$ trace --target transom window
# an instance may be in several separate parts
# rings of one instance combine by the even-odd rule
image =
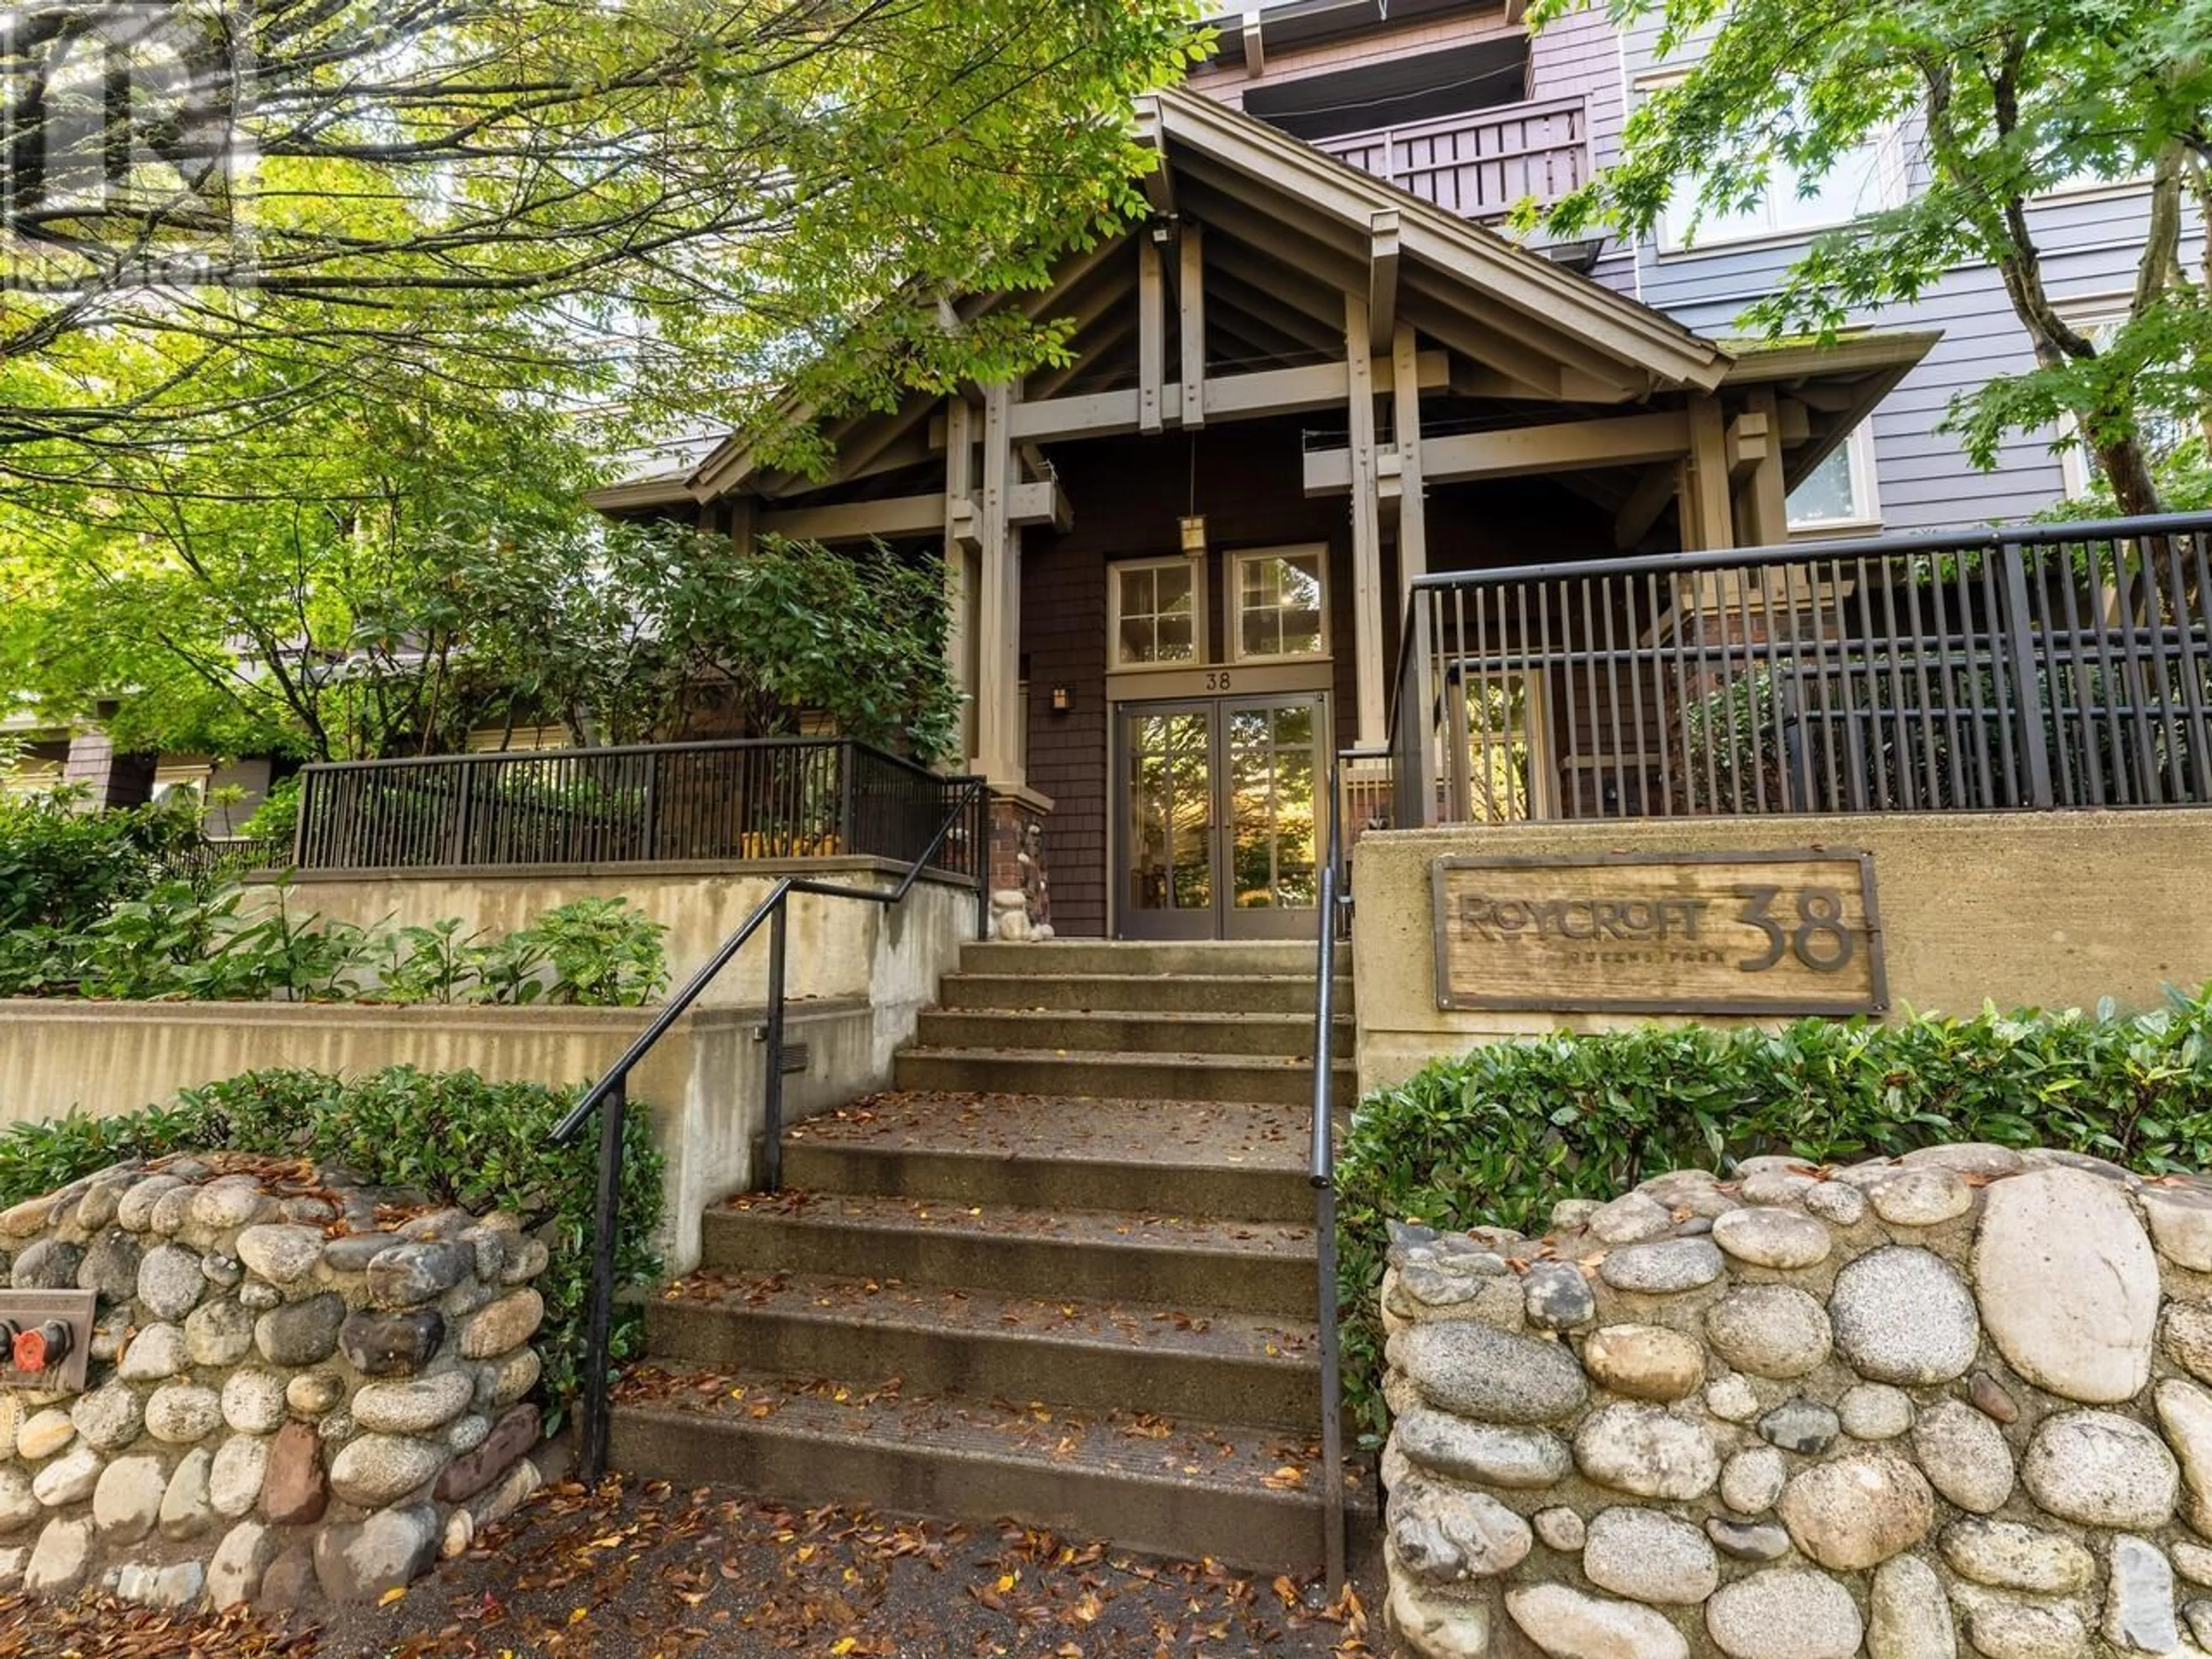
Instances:
[[[1814,470],[1802,479],[1787,498],[1787,523],[1791,532],[1821,532],[1849,527],[1878,526],[1881,521],[1870,422],[1862,422]]]
[[[1235,554],[1231,560],[1234,614],[1231,624],[1232,651],[1238,661],[1323,655],[1328,650],[1323,572],[1324,549],[1311,547]]]
[[[1188,556],[1152,562],[1116,564],[1109,573],[1115,664],[1121,667],[1192,663],[1201,659],[1197,621],[1200,615],[1198,569]]]

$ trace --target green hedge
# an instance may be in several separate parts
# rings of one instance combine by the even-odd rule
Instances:
[[[2212,988],[2156,1012],[2132,1015],[1985,1012],[1974,1018],[1916,1018],[1896,1025],[1808,1020],[1777,1030],[1650,1028],[1492,1044],[1428,1066],[1401,1085],[1370,1094],[1357,1110],[1340,1163],[1340,1242],[1347,1393],[1370,1431],[1384,1428],[1376,1299],[1393,1218],[1456,1230],[1483,1223],[1540,1233],[1559,1199],[1613,1197],[1648,1176],[1680,1166],[1727,1168],[1733,1158],[1780,1151],[1827,1163],[1895,1154],[1946,1140],[2046,1146],[2105,1156],[2143,1170],[2212,1170]]]
[[[295,1156],[344,1168],[372,1184],[420,1188],[434,1201],[481,1212],[500,1207],[514,1212],[550,1246],[550,1266],[535,1283],[546,1301],[545,1323],[538,1339],[550,1420],[557,1425],[575,1395],[582,1358],[599,1135],[589,1132],[565,1148],[550,1146],[549,1133],[579,1091],[485,1081],[472,1073],[426,1073],[403,1066],[353,1079],[296,1069],[256,1072],[179,1093],[172,1103],[106,1118],[76,1114],[51,1122],[18,1124],[0,1135],[0,1208],[36,1196],[122,1160],[223,1151]],[[648,1111],[633,1102],[626,1125],[618,1285],[649,1285],[660,1271],[650,1243],[662,1209],[662,1160],[649,1141]],[[641,1335],[641,1320],[617,1316],[614,1352],[627,1358]]]

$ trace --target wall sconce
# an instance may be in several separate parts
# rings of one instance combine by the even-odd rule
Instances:
[[[1179,520],[1182,551],[1189,557],[1203,557],[1206,551],[1206,521],[1204,514],[1194,514]]]
[[[1051,688],[1049,705],[1051,711],[1055,714],[1064,714],[1072,711],[1073,705],[1073,689],[1066,685],[1055,685]]]

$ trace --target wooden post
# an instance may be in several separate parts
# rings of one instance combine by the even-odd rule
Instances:
[[[982,485],[979,513],[979,574],[975,639],[978,661],[975,755],[969,768],[994,784],[1019,787],[1024,780],[1016,759],[1019,750],[1019,572],[1020,531],[1008,523],[1008,503],[1014,459],[1008,422],[1016,390],[1003,381],[985,388]]]
[[[1724,419],[1719,401],[1708,394],[1692,394],[1688,402],[1691,446],[1685,494],[1685,550],[1726,550],[1735,545],[1726,453]]]
[[[1179,246],[1179,336],[1181,366],[1181,421],[1186,428],[1196,430],[1205,423],[1205,294],[1201,227],[1194,222],[1182,226]]]
[[[1786,489],[1784,478],[1780,419],[1776,393],[1771,387],[1753,387],[1744,395],[1744,415],[1756,419],[1746,422],[1763,428],[1764,447],[1737,492],[1735,501],[1739,544],[1756,546],[1780,545],[1788,540]]]
[[[1364,296],[1347,294],[1345,300],[1353,582],[1354,639],[1358,740],[1361,747],[1378,747],[1386,740],[1388,728],[1380,516],[1370,311]]]
[[[1401,612],[1415,578],[1426,573],[1425,506],[1421,459],[1421,404],[1415,331],[1408,325],[1399,324],[1394,328],[1392,345],[1395,439],[1399,457],[1400,505],[1398,530],[1399,604]]]
[[[1160,250],[1148,226],[1139,232],[1139,422],[1140,433],[1157,434],[1164,426],[1162,408],[1165,358],[1164,278]]]
[[[943,553],[945,591],[948,620],[945,648],[948,669],[962,696],[957,741],[960,756],[976,754],[975,712],[978,689],[974,607],[975,598],[974,538],[976,528],[974,499],[972,412],[963,396],[957,390],[946,403],[946,507]]]

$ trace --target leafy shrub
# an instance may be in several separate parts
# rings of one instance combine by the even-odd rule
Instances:
[[[586,897],[544,912],[526,932],[544,953],[555,975],[546,998],[551,1002],[588,1006],[639,1006],[652,1000],[666,984],[668,976],[662,939],[669,929],[629,908],[626,898]]]
[[[181,1092],[170,1103],[100,1119],[77,1113],[56,1121],[15,1125],[0,1137],[0,1206],[40,1194],[119,1161],[188,1152],[234,1151],[299,1157],[343,1167],[371,1183],[419,1188],[433,1201],[482,1212],[501,1207],[514,1212],[550,1247],[550,1267],[534,1283],[546,1301],[546,1322],[535,1343],[544,1362],[544,1388],[556,1425],[574,1399],[582,1364],[596,1178],[597,1134],[586,1134],[568,1147],[551,1146],[547,1137],[579,1091],[529,1084],[489,1084],[472,1073],[425,1073],[404,1066],[356,1079],[288,1069],[254,1073]],[[662,1160],[649,1141],[649,1112],[633,1101],[627,1121],[617,1264],[618,1288],[651,1284],[660,1271],[650,1242],[660,1218]],[[618,1311],[613,1350],[618,1359],[637,1352],[642,1321]]]
[[[1454,1230],[1485,1223],[1540,1233],[1554,1201],[1569,1197],[1609,1198],[1656,1172],[1692,1164],[1725,1168],[1741,1156],[1782,1152],[1826,1163],[1896,1154],[1935,1143],[1969,1140],[2066,1148],[2157,1171],[2212,1169],[2212,989],[2143,1015],[1984,1012],[1972,1018],[1918,1018],[1894,1025],[1807,1019],[1775,1030],[1652,1027],[1492,1044],[1429,1066],[1401,1085],[1369,1094],[1355,1114],[1340,1161],[1339,1224],[1347,1390],[1370,1429],[1383,1428],[1376,1300],[1393,1218]]]
[[[159,878],[161,857],[185,830],[177,813],[166,808],[86,811],[81,793],[58,793],[25,799],[0,798],[0,933],[30,927],[77,931],[100,919],[118,902],[143,894]]]

